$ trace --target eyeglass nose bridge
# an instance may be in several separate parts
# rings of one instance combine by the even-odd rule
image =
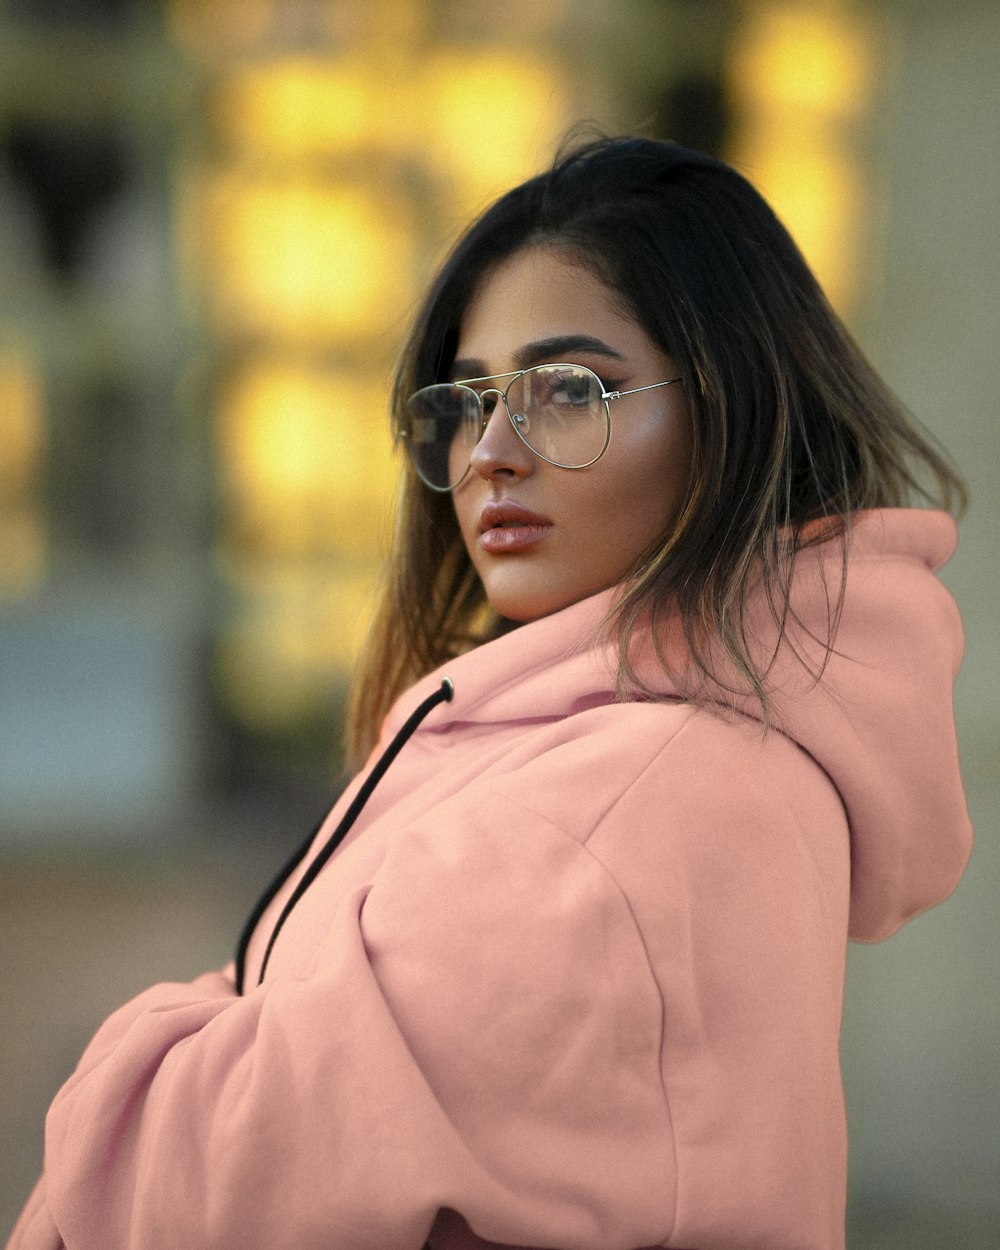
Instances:
[[[486,388],[477,392],[479,399],[481,415],[479,437],[477,442],[481,440],[485,433],[490,420],[496,409],[495,405],[488,414],[484,400],[487,395],[495,395],[502,404],[511,425],[518,436],[522,437],[521,427],[525,422],[525,415],[513,413],[508,402],[508,392],[519,379],[520,375],[510,382],[506,389],[494,388]]]

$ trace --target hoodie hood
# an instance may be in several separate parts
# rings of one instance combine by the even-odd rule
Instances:
[[[822,646],[841,587],[841,546],[836,540],[807,549],[797,559],[791,599],[791,642],[777,647],[777,628],[763,599],[749,609],[750,635],[759,640],[761,656],[776,655],[769,671],[772,730],[789,736],[826,771],[842,799],[851,835],[850,937],[868,941],[884,939],[915,915],[947,897],[958,882],[970,852],[972,835],[959,769],[951,690],[962,659],[963,637],[958,608],[936,575],[956,546],[955,523],[943,513],[911,508],[862,513],[852,525],[842,612],[831,655]],[[617,699],[615,649],[597,639],[615,595],[610,590],[519,628],[431,673],[397,703],[386,721],[382,740],[396,732],[411,709],[447,676],[454,682],[454,700],[420,728],[420,733],[446,733],[454,726],[555,720]],[[681,699],[698,684],[694,674],[677,665],[677,680],[668,680],[648,650],[636,658],[640,677],[663,698]],[[760,718],[752,699],[735,700],[740,712]],[[720,714],[731,714],[734,698],[719,691]],[[659,640],[670,654],[677,654],[678,636]]]

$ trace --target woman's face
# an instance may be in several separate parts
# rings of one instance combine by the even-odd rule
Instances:
[[[493,608],[504,617],[523,622],[543,617],[621,581],[640,554],[668,530],[683,500],[691,462],[691,425],[682,387],[673,385],[611,401],[611,439],[602,457],[586,469],[564,469],[541,460],[518,438],[501,403],[497,403],[471,459],[471,469],[452,495],[463,540]],[[615,293],[586,268],[550,247],[526,247],[486,275],[464,313],[452,377],[457,380],[499,375],[543,363],[580,363],[595,372],[608,390],[630,390],[678,377],[678,368],[621,307]],[[510,378],[495,383],[502,390]]]

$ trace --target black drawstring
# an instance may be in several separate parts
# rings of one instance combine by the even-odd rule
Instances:
[[[235,962],[236,967],[235,986],[237,994],[242,995],[244,986],[246,957],[251,938],[266,909],[299,864],[304,859],[313,843],[325,819],[325,814],[272,881],[255,906],[244,926],[238,944]]]
[[[438,689],[418,706],[397,733],[372,769],[336,828],[310,865],[287,901],[274,927],[263,957],[258,983],[262,982],[278,934],[291,912],[354,824],[375,788],[406,742],[429,712],[443,702],[450,702],[454,693],[452,682],[446,677]],[[313,830],[306,842],[297,851],[256,905],[241,935],[236,958],[236,992],[243,994],[247,950],[251,937],[265,910],[306,854],[318,830]]]

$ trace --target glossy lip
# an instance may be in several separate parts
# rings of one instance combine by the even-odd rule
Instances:
[[[553,524],[549,518],[537,513],[514,501],[490,501],[482,507],[479,522],[479,544],[483,550],[495,554],[522,552],[532,547],[550,533]]]
[[[506,528],[518,526],[551,526],[551,520],[543,515],[534,513],[523,505],[511,500],[486,502],[481,511],[479,525],[480,533],[496,528]]]

